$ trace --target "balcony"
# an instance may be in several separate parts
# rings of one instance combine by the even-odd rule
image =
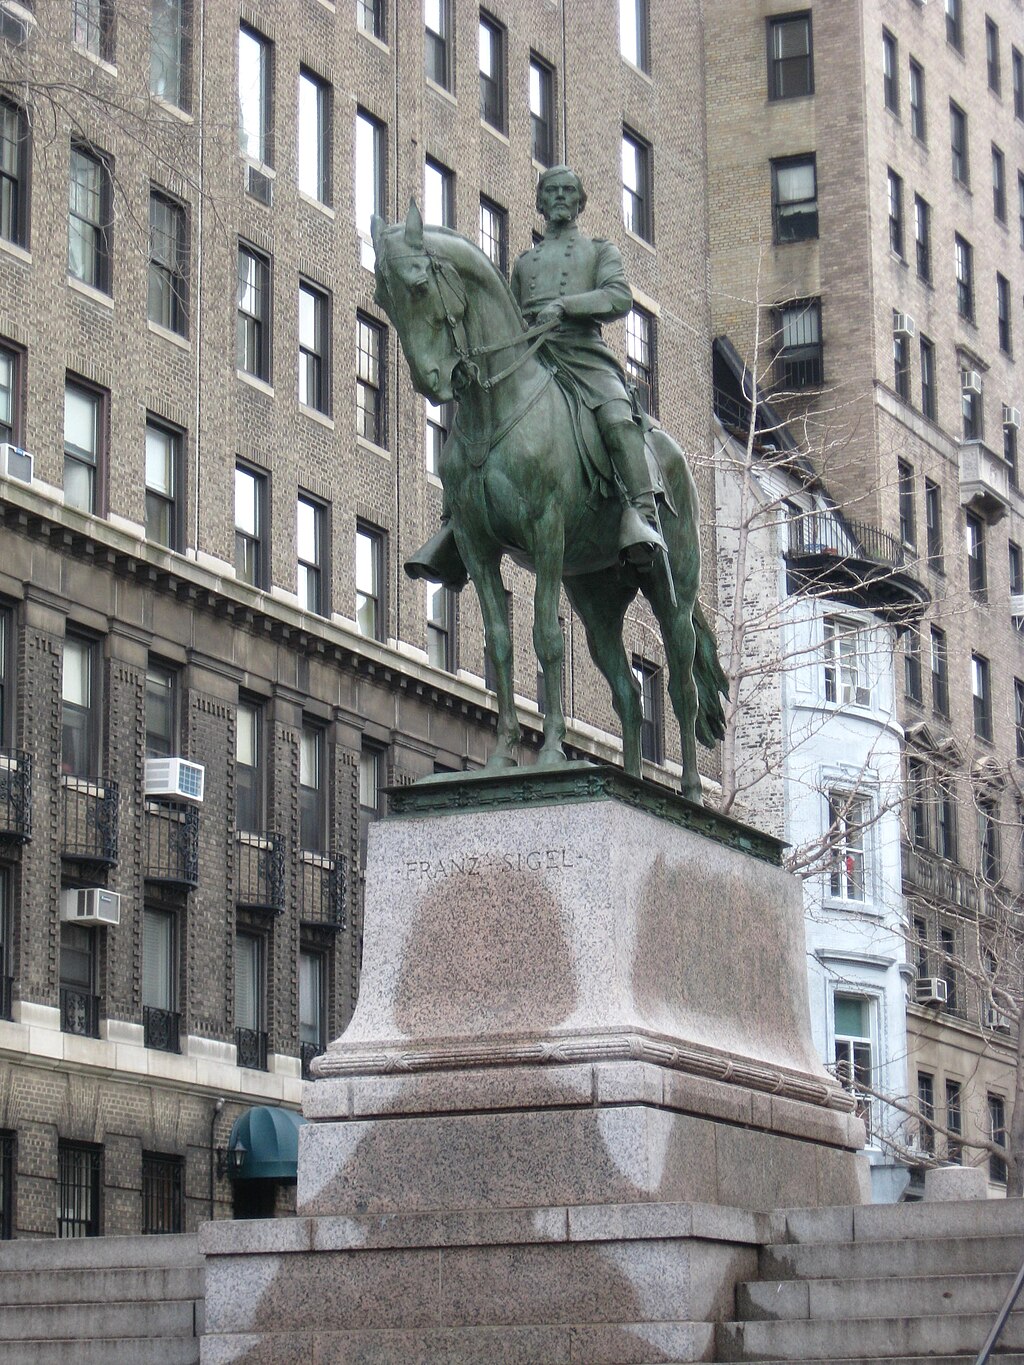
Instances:
[[[345,927],[344,900],[345,890],[344,861],[341,857],[323,855],[304,850],[300,854],[300,921],[339,931]]]
[[[788,522],[787,572],[789,591],[833,598],[851,606],[873,610],[890,620],[903,621],[919,616],[930,599],[928,591],[909,570],[904,546],[893,536],[871,525],[844,518],[828,510],[792,516]]]
[[[147,881],[195,888],[199,878],[198,852],[199,834],[199,808],[179,802],[146,801],[145,806],[146,833],[145,876]]]
[[[238,1066],[261,1070],[267,1070],[267,1033],[263,1031],[241,1028],[235,1028],[235,1040]]]
[[[959,446],[959,477],[961,505],[972,509],[992,522],[998,521],[1005,513],[1009,505],[1009,468],[1005,460],[979,441],[964,441]]]
[[[99,996],[70,987],[60,986],[60,1015],[62,1032],[87,1037],[99,1037]]]
[[[27,842],[31,837],[32,813],[32,756],[24,751],[8,748],[0,748],[0,836],[19,842]]]
[[[310,1067],[314,1058],[324,1053],[325,1049],[321,1044],[304,1042],[300,1044],[301,1068],[302,1079],[309,1080],[313,1079]]]
[[[143,1006],[144,1044],[149,1049],[171,1053],[180,1053],[180,1015],[175,1012],[148,1006]]]
[[[239,831],[236,835],[236,901],[238,905],[281,913],[285,907],[285,864],[283,835],[271,832],[257,833]]]
[[[119,824],[119,784],[107,778],[88,779],[66,775],[63,779],[63,818],[62,857],[110,866],[117,861]]]

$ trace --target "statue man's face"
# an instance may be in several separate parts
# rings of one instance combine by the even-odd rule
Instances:
[[[573,221],[580,211],[580,193],[577,180],[571,172],[557,173],[546,180],[540,192],[539,198],[542,215],[547,223],[555,224]]]

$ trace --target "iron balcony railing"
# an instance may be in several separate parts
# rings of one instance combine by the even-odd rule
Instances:
[[[180,1016],[177,1012],[144,1005],[143,1011],[144,1033],[144,1043],[147,1048],[172,1053],[180,1053]]]
[[[304,850],[300,852],[300,918],[302,922],[336,929],[345,928],[345,866],[343,858],[333,855],[324,855]]]
[[[62,986],[60,992],[61,1030],[66,1033],[87,1037],[99,1037],[99,997],[91,993]]]
[[[305,1042],[300,1044],[301,1068],[302,1079],[312,1079],[310,1067],[314,1058],[322,1054],[326,1050],[322,1044]]]
[[[792,517],[789,521],[789,548],[792,553],[843,557],[868,561],[901,570],[906,564],[905,548],[896,537],[873,526],[844,518],[841,522],[833,512],[814,512]]]
[[[149,800],[146,804],[146,853],[145,878],[151,881],[195,887],[199,879],[199,810],[197,806],[175,801],[160,802]]]
[[[237,872],[237,886],[236,901],[240,905],[282,912],[285,907],[285,867],[284,838],[279,834],[270,832],[254,833],[239,831],[236,836]]]
[[[27,752],[10,748],[0,748],[0,835],[27,842],[31,837],[32,813],[32,756]]]
[[[63,780],[63,827],[62,856],[106,864],[116,863],[118,856],[119,808],[119,784],[107,778],[88,779],[66,775]]]
[[[238,1066],[261,1070],[267,1070],[267,1051],[268,1041],[266,1032],[244,1028],[235,1028],[235,1038]]]

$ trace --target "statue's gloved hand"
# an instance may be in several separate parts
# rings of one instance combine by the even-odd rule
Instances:
[[[536,315],[535,324],[542,325],[560,323],[565,314],[564,302],[560,299],[556,299],[546,304]]]

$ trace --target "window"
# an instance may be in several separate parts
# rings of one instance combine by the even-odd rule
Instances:
[[[890,112],[898,114],[899,110],[898,50],[896,37],[889,31],[883,28],[882,37],[882,60],[884,105]]]
[[[779,349],[777,371],[780,385],[786,389],[800,389],[819,386],[823,381],[823,370],[820,316],[820,304],[818,300],[801,300],[782,306],[778,312]]]
[[[772,194],[774,237],[779,244],[818,238],[818,208],[816,178],[816,158],[814,154],[772,161]]]
[[[142,1156],[142,1234],[163,1234],[184,1232],[183,1174],[185,1164],[180,1156],[144,1152]]]
[[[0,609],[0,743],[9,743],[13,727],[13,709],[11,704],[13,668],[12,657],[13,636],[12,625],[12,612]],[[8,924],[6,895],[7,891],[6,873],[0,868],[0,975],[2,975],[3,941]]]
[[[424,204],[423,219],[425,223],[453,227],[455,219],[454,175],[448,168],[428,157],[425,162],[424,181]]]
[[[926,542],[928,565],[933,571],[940,573],[944,572],[942,519],[941,512],[941,487],[933,481],[925,479]]]
[[[108,62],[113,61],[113,39],[114,15],[111,0],[72,0],[72,36],[74,43],[96,58]]]
[[[1019,225],[1019,236],[1021,248],[1024,248],[1024,173],[1018,172],[1018,203]]]
[[[831,897],[844,900],[862,901],[866,899],[865,876],[865,829],[868,813],[868,802],[850,793],[833,791],[828,797],[829,839],[831,847],[829,890]]]
[[[356,227],[360,238],[361,264],[372,271],[375,260],[371,237],[371,220],[374,215],[381,217],[385,216],[385,163],[386,131],[384,125],[361,109],[356,116],[355,141],[355,211]]]
[[[824,684],[826,701],[846,705],[869,706],[872,700],[868,680],[864,633],[856,622],[837,617],[826,617],[823,622],[824,640]]]
[[[975,515],[968,512],[965,517],[969,591],[976,596],[985,597],[987,593],[987,577],[985,535],[984,523]]]
[[[433,404],[428,398],[425,402],[425,464],[427,472],[436,476],[439,475],[439,465],[441,453],[451,428],[452,414],[452,403]]]
[[[811,14],[807,12],[777,16],[768,20],[768,95],[771,100],[792,98],[812,94],[814,90],[811,25]]]
[[[150,90],[153,95],[181,108],[187,108],[189,95],[188,82],[190,0],[152,0],[152,11],[150,37]]]
[[[944,717],[949,716],[947,643],[945,632],[936,627],[932,627],[930,633],[930,651],[932,706],[937,713]]]
[[[454,623],[455,615],[454,596],[450,590],[438,584],[427,582],[426,588],[427,648],[428,660],[436,668],[451,672],[455,671],[455,636]]]
[[[181,434],[151,418],[147,418],[145,440],[145,504],[147,537],[158,544],[174,550],[180,549],[180,520]]]
[[[384,813],[383,787],[385,779],[385,751],[365,741],[360,750],[358,776],[359,826],[360,830],[359,845],[360,867],[365,869],[366,860],[368,828],[371,823]]]
[[[993,199],[993,209],[994,215],[998,221],[1005,223],[1007,218],[1005,170],[1005,159],[1004,154],[1000,148],[993,143],[991,150],[992,160]]]
[[[654,316],[635,305],[626,317],[626,354],[625,371],[628,382],[634,387],[645,410],[652,415],[657,414],[656,365],[656,325]]]
[[[188,247],[184,207],[158,191],[151,191],[149,205],[149,253],[147,314],[150,321],[183,336],[187,329],[187,311]]]
[[[648,0],[619,0],[619,27],[620,53],[623,58],[646,73],[650,70],[649,25]]]
[[[974,719],[974,734],[981,739],[991,742],[992,734],[992,715],[989,661],[982,656],[971,654],[971,679]]]
[[[897,395],[905,402],[910,403],[910,376],[909,339],[904,332],[894,332],[893,341],[894,367],[894,385]]]
[[[974,322],[974,297],[973,252],[972,246],[957,233],[954,240],[955,250],[955,270],[957,293],[957,304],[959,315],[966,320]]]
[[[301,492],[297,500],[296,542],[297,548],[297,588],[300,604],[305,610],[321,615],[327,615],[325,589],[327,581],[325,572],[326,556],[326,509],[323,503]]]
[[[99,1037],[99,1001],[96,991],[97,970],[96,955],[96,940],[93,928],[71,923],[61,923],[60,930],[59,970],[59,995],[62,1032],[85,1037]]]
[[[104,413],[104,401],[99,393],[68,380],[65,386],[64,413],[64,494],[65,504],[83,511],[95,513],[99,511],[101,465],[102,461],[101,430]]]
[[[623,191],[623,213],[625,225],[628,230],[648,242],[653,242],[653,220],[650,146],[636,135],[623,129],[621,149]]]
[[[898,488],[898,499],[900,538],[903,544],[909,547],[916,547],[916,525],[914,483],[914,469],[907,463],[901,460],[897,464]]]
[[[176,1013],[177,987],[176,932],[177,926],[175,913],[167,910],[146,906],[143,915],[142,995],[145,1045],[155,1050],[179,1052],[179,1023]]]
[[[969,186],[969,173],[967,123],[967,114],[957,105],[950,100],[951,142],[952,174],[953,180],[965,186]]]
[[[384,533],[361,523],[357,523],[355,550],[355,589],[356,597],[355,616],[357,628],[361,634],[370,639],[384,639],[384,614],[383,592],[384,570]]]
[[[999,815],[997,802],[990,798],[978,798],[976,806],[976,819],[979,856],[979,869],[983,878],[991,884],[999,881],[1001,874],[1001,864],[999,834]]]
[[[529,104],[531,127],[531,154],[534,161],[545,167],[550,166],[554,161],[554,74],[552,68],[536,56],[531,54],[529,69]]]
[[[298,187],[301,192],[324,204],[330,204],[331,134],[331,92],[329,84],[305,68],[300,68],[298,106]]]
[[[493,201],[482,195],[480,199],[479,218],[478,244],[500,272],[507,276],[508,272],[508,225],[507,212]]]
[[[890,167],[887,174],[888,218],[890,249],[902,259],[904,251],[903,181]]]
[[[383,42],[386,41],[386,7],[385,0],[357,0],[357,23],[360,30]]]
[[[1008,570],[1009,590],[1012,595],[1024,594],[1024,553],[1021,546],[1011,540],[1008,544]]]
[[[931,279],[930,205],[920,196],[915,194],[914,203],[914,224],[916,267],[918,277],[929,283]]]
[[[260,708],[251,702],[240,699],[236,713],[235,778],[235,828],[240,831],[257,832],[262,827],[263,791],[262,718]]]
[[[1014,682],[1015,732],[1015,740],[1016,756],[1024,759],[1024,681],[1015,677]]]
[[[20,430],[20,354],[0,345],[0,442],[16,443]]]
[[[923,699],[922,678],[921,641],[919,628],[912,625],[905,630],[903,638],[904,668],[904,689],[907,699],[920,703]]]
[[[145,684],[145,753],[147,758],[169,757],[177,753],[176,738],[176,675],[170,668],[151,662],[147,668]]]
[[[1012,354],[1012,329],[1010,283],[1001,273],[996,273],[996,293],[999,348],[1007,355]]]
[[[64,643],[62,670],[62,773],[88,778],[96,775],[99,755],[99,707],[96,692],[96,648],[91,642],[72,636],[67,636]]]
[[[324,852],[327,823],[325,772],[325,734],[321,727],[307,723],[302,726],[300,738],[299,771],[299,801],[300,845],[303,850],[319,853]]]
[[[451,21],[450,0],[424,0],[425,46],[425,75],[436,84],[448,90],[453,88],[451,53]]]
[[[947,41],[959,52],[963,53],[963,29],[962,0],[945,0],[946,36]]]
[[[997,26],[990,18],[986,17],[985,25],[986,41],[986,59],[988,88],[997,95],[1001,93],[1001,68],[999,42],[999,31]]]
[[[328,294],[306,281],[300,280],[298,306],[299,357],[298,362],[298,398],[301,405],[325,414],[330,412],[329,378],[330,374],[330,304]]]
[[[987,1100],[989,1135],[992,1142],[1005,1149],[1007,1137],[1006,1132],[1005,1100],[1001,1097],[988,1092]],[[1004,1156],[993,1153],[989,1157],[989,1179],[992,1183],[1005,1184],[1007,1180],[1007,1164]]]
[[[267,501],[266,490],[266,476],[243,464],[237,464],[235,471],[235,569],[239,579],[255,587],[265,588],[267,580],[268,561],[265,529]]]
[[[655,763],[662,763],[664,759],[664,726],[662,670],[660,666],[639,656],[633,656],[631,667],[638,688],[641,707],[641,726],[640,741],[641,757]]]
[[[266,1069],[265,998],[265,944],[262,936],[238,929],[235,942],[234,977],[234,1017],[238,1065],[259,1069]]]
[[[873,1074],[871,1028],[871,1002],[863,997],[845,996],[837,994],[833,1002],[836,1074],[842,1085],[856,1097],[856,1114],[865,1121],[870,1142],[872,1128],[872,1101],[868,1091],[873,1085]]]
[[[1004,420],[1003,427],[1003,456],[1008,468],[1008,474],[1010,487],[1015,490],[1019,490],[1018,451],[1018,429]]]
[[[963,421],[963,441],[981,440],[983,435],[983,412],[982,395],[972,386],[968,386],[962,378],[961,402]]]
[[[962,1135],[962,1092],[960,1082],[948,1078],[945,1083],[945,1126],[947,1130],[946,1145],[946,1155],[949,1162],[955,1164],[962,1164],[962,1148],[956,1138]]]
[[[261,164],[271,165],[271,45],[268,40],[251,28],[243,25],[239,29],[238,49],[239,69],[238,103],[240,148],[243,155]]]
[[[111,179],[109,165],[105,158],[81,146],[72,145],[70,163],[68,272],[71,277],[102,292],[110,293]]]
[[[386,444],[385,372],[385,329],[364,314],[357,314],[357,347],[356,398],[357,434],[380,447]]]
[[[923,67],[911,57],[909,64],[909,93],[910,123],[912,135],[923,143],[927,140],[926,108],[925,101],[925,77]]]
[[[28,213],[29,201],[28,188],[29,134],[27,117],[23,109],[5,100],[0,100],[0,238],[23,247],[28,246]]]
[[[56,1233],[58,1238],[96,1237],[100,1235],[100,1205],[102,1153],[100,1148],[90,1145],[62,1141],[58,1142],[58,1171]]]
[[[919,759],[907,758],[907,782],[910,807],[910,838],[914,847],[928,850],[931,845],[929,811],[929,798],[928,771],[924,762]],[[925,936],[924,921],[915,920],[919,938],[918,973],[927,976],[927,961],[920,942]]]
[[[935,422],[937,415],[937,397],[934,343],[922,333],[920,339],[921,409],[924,416]]]
[[[480,111],[482,120],[502,132],[506,130],[505,71],[505,30],[497,21],[481,12],[479,26]]]
[[[1012,80],[1014,112],[1017,119],[1024,121],[1024,55],[1015,47],[1011,47]]]
[[[14,1181],[16,1136],[13,1132],[0,1130],[0,1240],[9,1240],[13,1238]]]
[[[299,961],[299,1035],[304,1077],[308,1075],[308,1066],[313,1057],[322,1053],[326,1045],[326,1024],[325,997],[326,963],[324,953],[305,948],[300,950]]]
[[[271,267],[269,258],[251,247],[240,244],[238,250],[237,345],[237,365],[240,370],[264,382],[270,383],[271,371],[271,339],[270,316],[271,294]]]
[[[918,1135],[919,1146],[922,1152],[931,1155],[935,1154],[935,1132],[934,1128],[935,1108],[934,1079],[933,1075],[919,1070],[917,1075],[918,1085],[918,1110],[919,1114]]]
[[[936,819],[937,826],[936,833],[937,852],[944,858],[952,861],[956,861],[958,844],[957,831],[957,809],[954,785],[950,778],[940,778],[937,784]]]

